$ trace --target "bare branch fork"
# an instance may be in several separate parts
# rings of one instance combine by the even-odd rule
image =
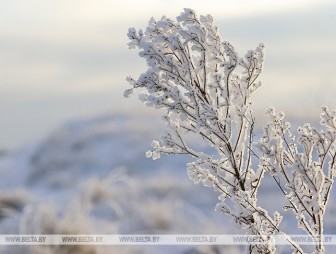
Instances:
[[[134,89],[140,89],[139,99],[148,106],[165,109],[164,118],[167,128],[159,140],[152,142],[153,150],[147,152],[145,156],[157,159],[162,154],[186,154],[195,159],[187,165],[188,176],[195,182],[213,188],[221,194],[216,209],[234,218],[237,224],[249,234],[257,235],[266,241],[262,244],[251,245],[249,249],[251,253],[275,253],[274,234],[284,234],[279,226],[283,217],[277,211],[272,216],[263,208],[257,204],[258,190],[265,172],[272,174],[275,182],[288,202],[286,209],[291,211],[296,215],[299,227],[316,240],[316,253],[324,253],[324,247],[320,237],[323,233],[323,219],[335,173],[336,155],[335,141],[336,137],[336,112],[324,107],[321,116],[323,130],[319,131],[307,124],[298,129],[298,139],[292,134],[289,123],[284,121],[284,113],[277,114],[271,107],[267,112],[270,120],[264,131],[264,136],[254,144],[255,129],[255,119],[251,110],[252,94],[261,84],[257,80],[262,70],[264,59],[264,45],[260,44],[241,58],[230,43],[221,39],[218,30],[210,15],[198,17],[192,9],[184,9],[176,21],[163,17],[159,20],[151,19],[145,31],[130,28],[128,32],[129,47],[141,49],[139,55],[147,60],[148,68],[138,79],[126,78],[133,87],[125,91],[125,97],[131,95]],[[190,136],[199,136],[205,146],[195,148],[190,145]],[[287,237],[294,253],[304,253],[300,246]],[[258,167],[252,166],[253,158],[258,162]]]

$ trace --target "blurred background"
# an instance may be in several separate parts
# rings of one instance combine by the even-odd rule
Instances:
[[[194,185],[188,178],[185,165],[190,158],[164,156],[155,162],[144,157],[153,139],[157,139],[162,129],[159,116],[139,102],[136,97],[125,99],[122,92],[129,87],[124,78],[129,75],[136,77],[146,70],[145,62],[138,56],[138,52],[127,49],[127,32],[129,27],[144,28],[151,16],[158,19],[163,15],[174,18],[186,7],[192,8],[199,14],[212,14],[219,27],[222,38],[231,42],[242,56],[261,42],[266,45],[266,59],[264,71],[260,78],[264,85],[255,94],[254,106],[259,128],[265,123],[264,112],[271,105],[284,112],[297,125],[307,121],[318,125],[320,106],[324,104],[336,109],[336,32],[336,1],[316,0],[247,1],[241,0],[169,0],[116,1],[100,0],[0,0],[0,230],[0,234],[183,234],[213,234],[240,233],[229,218],[213,211],[218,199],[211,189]],[[149,248],[109,246],[108,251],[101,246],[78,246],[72,249],[67,246],[0,246],[0,253],[91,253],[240,253],[242,248],[238,246],[197,247],[193,246],[178,246]],[[282,209],[285,200],[266,176],[258,202],[270,212]],[[336,203],[332,202],[327,211],[325,234],[334,234],[336,229]],[[296,219],[287,212],[282,227],[289,233],[303,233],[296,229]],[[288,253],[288,248],[280,248],[278,253]]]
[[[263,0],[249,1],[200,1],[174,0],[170,1],[148,0],[139,1],[75,0],[71,1],[61,0],[54,1],[32,0],[0,0],[0,128],[0,149],[11,149],[46,135],[52,130],[70,119],[110,112],[132,112],[136,106],[138,112],[148,112],[136,99],[126,100],[121,95],[127,84],[124,78],[129,74],[136,77],[146,69],[144,61],[135,52],[127,49],[127,31],[129,27],[145,28],[150,17],[159,18],[164,15],[174,18],[186,7],[194,8],[198,14],[212,14],[219,27],[223,39],[228,40],[233,44],[241,55],[262,41],[266,46],[266,61],[261,80],[264,86],[257,92],[255,102],[256,114],[262,116],[266,108],[271,105],[295,118],[318,119],[320,106],[324,104],[336,108],[336,80],[335,72],[336,66],[336,5],[335,1],[297,0],[267,1]]]

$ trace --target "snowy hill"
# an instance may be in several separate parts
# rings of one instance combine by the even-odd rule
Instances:
[[[143,156],[149,148],[151,140],[160,134],[160,125],[149,117],[143,118],[113,115],[69,123],[52,134],[46,140],[0,157],[0,171],[1,175],[0,188],[0,230],[2,234],[130,234],[142,233],[153,234],[189,233],[196,234],[221,234],[232,232],[232,221],[213,211],[218,198],[211,190],[201,186],[196,186],[188,179],[185,167],[188,158],[163,156],[160,160],[153,161]],[[156,253],[164,251],[178,253],[216,253],[217,248],[199,247],[143,247],[111,247],[78,246],[73,250],[68,247],[18,246],[14,247],[2,246],[3,253],[108,253],[135,253]],[[232,250],[236,254],[237,247],[226,248],[226,252]]]

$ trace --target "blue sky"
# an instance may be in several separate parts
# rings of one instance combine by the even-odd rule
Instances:
[[[198,14],[212,14],[221,31],[222,38],[233,43],[241,55],[262,41],[266,46],[266,61],[261,80],[264,86],[256,93],[255,104],[256,114],[261,116],[270,104],[294,118],[299,118],[303,121],[318,118],[320,104],[325,104],[336,109],[336,45],[336,4],[332,1],[221,1],[217,0],[201,1],[174,0],[170,1],[147,0],[143,1],[117,1],[99,0],[95,1],[77,0],[70,1],[16,0],[1,0],[0,43],[0,147],[12,148],[44,136],[70,119],[112,112],[149,112],[134,98],[126,100],[121,95],[126,86],[125,77],[130,74],[136,76],[146,69],[145,64],[135,51],[128,50],[126,33],[129,27],[144,28],[151,15],[157,18],[163,16],[176,17],[185,6],[195,9]]]

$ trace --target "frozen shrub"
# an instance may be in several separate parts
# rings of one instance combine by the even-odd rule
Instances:
[[[324,247],[320,237],[323,233],[323,218],[334,176],[336,156],[335,146],[336,126],[336,112],[324,107],[321,117],[323,130],[319,131],[307,124],[299,128],[297,138],[292,134],[289,123],[285,122],[283,113],[276,114],[272,107],[267,112],[270,120],[265,128],[264,135],[259,142],[254,142],[255,118],[251,110],[252,96],[261,83],[257,80],[262,71],[264,59],[264,45],[260,44],[253,50],[249,50],[244,57],[239,57],[233,46],[228,42],[222,40],[210,15],[198,17],[192,9],[185,9],[175,21],[164,16],[159,20],[151,19],[145,31],[130,28],[128,32],[129,48],[139,48],[141,57],[146,58],[148,69],[138,79],[126,78],[132,87],[124,92],[128,98],[135,89],[140,89],[139,99],[148,106],[163,110],[163,118],[167,127],[159,141],[154,140],[152,144],[153,150],[147,152],[145,156],[157,159],[163,154],[189,154],[194,160],[187,165],[188,174],[192,181],[214,188],[219,195],[219,201],[215,209],[234,218],[237,224],[249,234],[258,236],[265,241],[249,247],[250,253],[272,253],[276,251],[274,241],[274,234],[285,234],[279,228],[282,218],[281,211],[271,214],[257,203],[258,190],[264,174],[268,172],[273,176],[275,185],[282,191],[288,203],[284,210],[291,210],[296,216],[299,226],[316,241],[316,253],[324,253]],[[204,145],[196,148],[188,144],[189,136],[200,137]],[[287,237],[294,253],[303,253],[302,247]]]

